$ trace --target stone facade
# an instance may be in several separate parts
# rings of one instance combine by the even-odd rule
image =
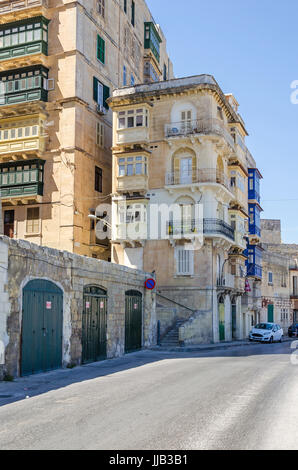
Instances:
[[[83,293],[84,287],[88,285],[95,285],[107,290],[107,358],[117,357],[124,354],[125,330],[125,291],[135,290],[141,293],[143,297],[143,347],[149,347],[156,344],[156,330],[155,293],[144,289],[144,282],[149,275],[144,272],[98,260],[35,245],[21,240],[17,241],[1,236],[0,242],[0,369],[11,375],[16,376],[20,374],[20,354],[22,315],[22,291],[26,284],[33,279],[43,279],[50,280],[63,290],[63,366],[70,364],[80,364],[82,356],[82,327]]]
[[[291,298],[293,294],[291,288],[292,284],[290,267],[292,266],[292,262],[293,254],[297,253],[297,245],[287,245],[282,243],[281,230],[281,220],[262,219],[261,222],[261,239],[263,251],[263,276],[261,288],[262,306],[260,321],[267,321],[272,320],[282,326],[286,335],[288,327],[293,321],[293,307]]]
[[[12,41],[11,56],[7,56],[6,46],[0,45],[0,71],[17,71],[18,78],[31,67],[38,67],[42,65],[46,68],[44,82],[43,97],[39,99],[27,97],[10,97],[10,102],[0,106],[0,128],[5,132],[0,135],[0,166],[5,172],[9,167],[20,178],[20,167],[24,176],[24,184],[12,184],[3,177],[2,188],[5,234],[13,238],[24,239],[37,244],[106,260],[110,260],[110,245],[107,239],[96,236],[95,223],[88,215],[94,215],[100,202],[109,202],[112,176],[112,113],[106,105],[106,98],[111,94],[113,89],[132,82],[141,83],[145,81],[145,66],[148,61],[155,71],[151,78],[159,81],[165,72],[168,77],[173,77],[173,69],[166,50],[166,40],[159,25],[154,25],[160,42],[159,61],[150,52],[150,47],[144,48],[145,24],[155,24],[145,0],[129,1],[125,12],[123,0],[41,0],[16,2],[11,0],[0,1],[0,29],[5,31],[15,27],[42,19],[46,29],[42,49],[33,54],[29,53],[25,43],[23,55],[15,54]],[[15,139],[19,129],[27,129],[22,138]],[[40,45],[36,39],[32,44],[36,49]],[[28,172],[34,184],[29,185]],[[36,165],[41,165],[37,173]]]

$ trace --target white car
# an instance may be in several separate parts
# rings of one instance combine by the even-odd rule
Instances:
[[[249,340],[252,341],[267,342],[271,343],[276,342],[282,342],[283,334],[283,330],[278,324],[272,323],[259,323],[252,329],[249,336]]]

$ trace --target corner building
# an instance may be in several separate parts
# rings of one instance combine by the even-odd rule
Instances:
[[[248,180],[250,168],[255,168],[255,163],[245,144],[246,131],[244,123],[238,111],[238,103],[233,95],[223,93],[215,79],[210,74],[170,80],[159,83],[137,85],[116,90],[108,101],[114,113],[113,138],[113,221],[112,260],[117,263],[156,273],[157,281],[158,318],[162,343],[192,344],[225,341],[242,338],[246,335],[247,310],[242,304],[245,288],[247,258],[246,253],[248,232]],[[159,216],[166,229],[166,236],[150,237],[150,212],[154,204],[179,205],[179,216],[171,214]],[[203,245],[197,250],[189,249],[193,234],[200,229],[203,235]],[[204,209],[199,221],[195,209],[199,205]]]

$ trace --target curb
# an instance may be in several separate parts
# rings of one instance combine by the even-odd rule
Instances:
[[[165,348],[161,346],[157,346],[150,348],[151,350],[158,351],[184,352],[199,352],[210,351],[223,350],[231,348],[249,346],[265,344],[266,343],[251,342],[248,341],[244,342],[238,342],[226,344],[213,345],[199,346],[178,347],[170,348]],[[293,338],[286,338],[281,342],[285,343],[293,341]]]

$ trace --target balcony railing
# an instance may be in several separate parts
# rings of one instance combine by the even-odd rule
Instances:
[[[223,123],[219,119],[211,118],[179,122],[172,123],[165,126],[165,134],[166,138],[181,136],[195,135],[196,134],[211,135],[215,134],[225,138],[232,148],[234,149],[234,141],[229,131],[225,128]]]
[[[165,183],[167,186],[176,185],[186,185],[196,183],[215,183],[220,184],[224,186],[230,190],[230,180],[222,171],[215,169],[203,169],[199,170],[185,172],[171,172],[166,174],[166,179]]]
[[[48,7],[48,3],[47,0],[17,0],[13,1],[6,1],[0,2],[0,14],[3,14],[18,11],[27,8],[32,8],[38,6],[42,6],[46,8]]]
[[[222,287],[224,287],[234,289],[235,287],[235,276],[229,273],[226,273],[222,278],[217,280],[217,286]]]
[[[219,219],[208,219],[203,220],[203,227],[201,221],[194,220],[178,221],[172,221],[168,222],[168,234],[174,236],[180,235],[186,237],[192,237],[197,233],[203,232],[205,236],[224,235],[232,241],[234,241],[234,229],[230,225],[223,221]]]
[[[215,235],[213,234],[223,235],[230,239],[230,240],[234,241],[234,229],[227,223],[219,219],[204,219],[204,235],[208,236],[209,235]]]

